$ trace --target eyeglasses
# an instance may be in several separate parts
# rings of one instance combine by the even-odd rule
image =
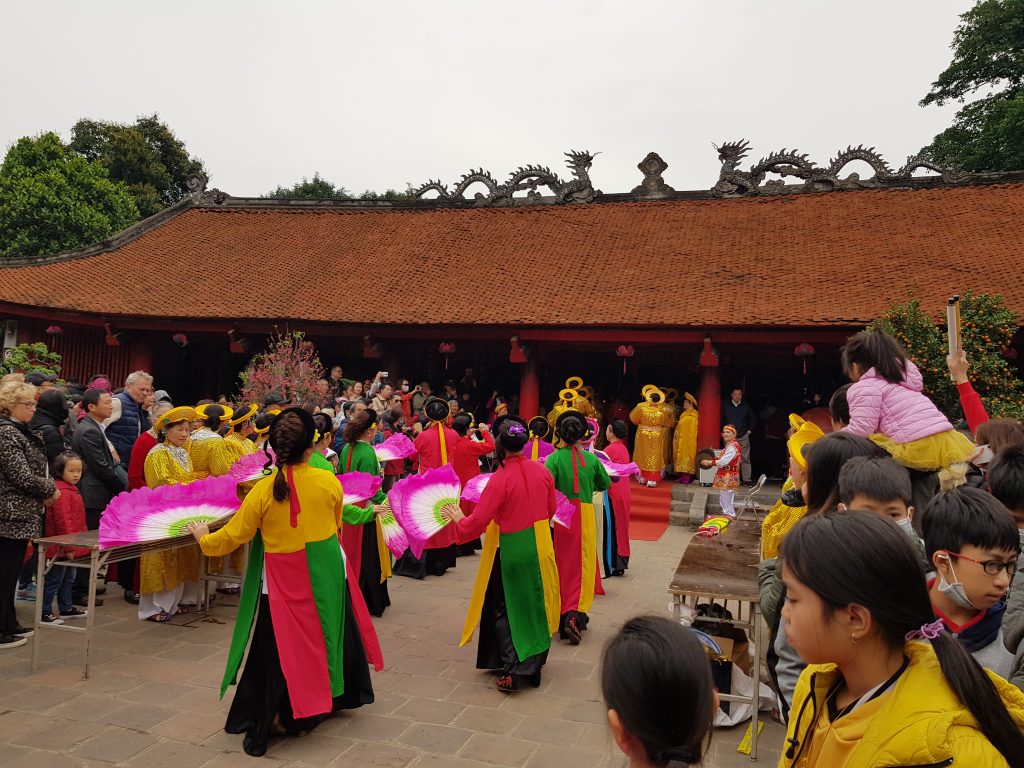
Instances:
[[[36,408],[38,404],[34,401],[19,401],[15,404],[32,408]]]
[[[980,561],[964,555],[952,552],[946,553],[960,559],[964,559],[982,566],[986,574],[994,576],[998,575],[1005,569],[1007,573],[1011,578],[1015,575],[1018,566],[1017,561],[1012,561],[1008,562],[1000,560],[996,560]]]

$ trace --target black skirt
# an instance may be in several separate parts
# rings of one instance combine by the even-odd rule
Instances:
[[[615,523],[614,510],[609,494],[605,495],[606,502],[603,509],[603,536],[601,558],[605,578],[616,576],[621,576],[628,567],[628,557],[621,556],[618,552],[617,532]]]
[[[260,598],[255,624],[245,663],[225,725],[225,731],[234,734],[246,733],[265,742],[271,734],[271,725],[276,717],[289,736],[311,730],[326,718],[327,714],[303,718],[294,717],[275,639],[268,597],[264,594]],[[344,693],[333,700],[333,711],[357,708],[374,702],[374,696],[367,658],[351,606],[351,600],[346,600],[343,646]]]
[[[496,554],[488,583],[481,615],[477,659],[476,665],[477,669],[499,670],[503,673],[521,676],[529,676],[538,673],[546,662],[548,650],[519,661],[513,642],[509,621],[501,573],[500,550]]]
[[[448,547],[424,550],[422,558],[415,558],[408,548],[403,555],[395,563],[392,570],[394,575],[422,579],[427,575],[439,576],[444,574],[447,569],[456,567],[456,544]]]
[[[362,557],[360,571],[358,578],[358,585],[368,609],[369,613],[376,617],[382,617],[386,608],[391,604],[386,580],[381,581],[381,567],[377,536],[377,526],[375,522],[363,524],[362,549]]]

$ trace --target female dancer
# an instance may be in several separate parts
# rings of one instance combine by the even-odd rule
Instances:
[[[604,532],[602,555],[605,577],[622,576],[628,567],[630,554],[629,533],[631,506],[631,480],[627,476],[614,479],[606,494],[603,524]],[[613,463],[630,464],[630,455],[624,441],[627,435],[627,426],[622,420],[612,420],[606,429],[607,445],[604,452]]]

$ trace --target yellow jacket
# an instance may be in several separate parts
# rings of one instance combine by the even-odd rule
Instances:
[[[954,768],[993,768],[1007,766],[1007,762],[982,734],[974,717],[947,684],[931,645],[919,642],[908,642],[904,649],[911,662],[889,692],[861,707],[872,712],[870,717],[858,717],[859,709],[834,723],[828,734],[831,748],[829,768],[878,768],[882,766],[950,766]],[[808,665],[803,672],[796,687],[784,751],[778,764],[779,768],[813,768],[822,756],[821,736],[827,716],[826,695],[838,676],[836,665]],[[993,673],[987,672],[1018,727],[1024,728],[1024,693]],[[786,752],[796,739],[791,758]],[[813,739],[817,723],[819,738]]]

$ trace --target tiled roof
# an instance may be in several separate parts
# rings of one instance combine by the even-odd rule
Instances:
[[[54,263],[0,268],[0,302],[103,316],[241,318],[352,323],[706,327],[849,326],[867,322],[911,290],[927,306],[942,307],[948,294],[970,290],[1002,293],[1012,308],[1024,312],[1024,183],[913,190],[877,190],[718,200],[683,200],[489,209],[386,210],[228,205],[190,208],[113,250]],[[248,277],[249,289],[238,292],[238,277]],[[396,290],[381,290],[384,274]],[[188,286],[183,292],[168,291],[168,285]]]

